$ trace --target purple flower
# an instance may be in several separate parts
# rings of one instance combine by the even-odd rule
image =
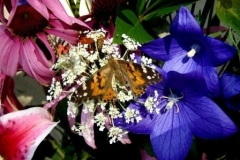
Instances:
[[[7,75],[12,77],[16,74],[17,70],[24,70],[29,75],[44,85],[48,85],[51,81],[54,72],[50,69],[52,64],[55,62],[56,56],[48,40],[48,35],[52,35],[60,37],[72,44],[78,41],[78,31],[72,30],[70,26],[74,23],[77,23],[87,28],[86,24],[75,18],[68,16],[60,2],[56,0],[47,1],[49,0],[20,0],[22,1],[14,0],[10,1],[6,0],[0,0],[0,20],[2,24],[0,26],[0,37],[1,41],[0,46],[1,53],[0,54],[0,69]],[[9,12],[8,20],[4,18],[5,16],[3,12],[4,4]]]
[[[204,80],[201,75],[191,73],[181,74],[174,71],[169,71],[164,77],[163,81],[155,85],[148,88],[146,95],[139,98],[137,102],[130,104],[129,108],[137,111],[142,118],[138,123],[129,123],[123,119],[119,119],[115,120],[115,125],[124,129],[130,132],[141,134],[150,134],[151,144],[158,159],[168,159],[181,160],[186,156],[190,148],[194,136],[206,139],[216,139],[228,136],[234,133],[237,129],[235,125],[217,105],[212,100],[205,96],[207,92],[207,88]],[[123,114],[126,119],[125,112]]]
[[[235,48],[225,43],[213,38],[204,35],[201,28],[198,24],[195,19],[187,9],[182,6],[174,19],[170,29],[170,35],[163,38],[158,39],[148,43],[142,46],[141,50],[153,58],[160,60],[166,61],[163,67],[163,69],[167,72],[172,70],[181,73],[187,73],[193,71],[197,71],[201,73],[204,77],[208,88],[212,96],[215,96],[219,94],[219,82],[216,70],[214,67],[220,66],[230,60],[236,52]]]
[[[227,106],[230,109],[240,111],[240,100],[239,102],[240,94],[240,76],[229,73],[225,73],[221,76],[220,80],[221,88],[222,97],[223,96]]]

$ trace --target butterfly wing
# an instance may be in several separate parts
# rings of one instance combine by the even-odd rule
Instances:
[[[109,101],[115,98],[116,98],[116,92],[113,90],[112,85],[113,72],[108,64],[101,68],[95,73],[78,88],[73,94],[71,98],[71,101],[78,103],[78,104],[84,102],[82,101],[91,100],[97,100],[99,99],[103,101]]]
[[[143,94],[148,86],[152,84],[155,84],[161,81],[162,81],[162,76],[155,70],[151,68],[140,64],[134,63],[127,61],[122,60],[118,60],[118,64],[120,65],[121,72],[125,79],[126,79],[130,86],[132,91],[134,92],[136,96],[139,96]]]

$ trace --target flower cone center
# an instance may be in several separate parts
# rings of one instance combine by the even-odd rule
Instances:
[[[15,14],[9,27],[11,29],[12,33],[23,38],[29,37],[31,36],[35,36],[37,32],[42,32],[44,28],[48,25],[48,21],[38,12],[32,7],[29,5],[22,5],[17,7]]]

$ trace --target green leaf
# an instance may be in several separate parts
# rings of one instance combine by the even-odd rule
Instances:
[[[161,17],[167,14],[169,14],[177,10],[182,6],[190,5],[191,4],[197,1],[198,0],[189,0],[185,2],[179,2],[175,0],[173,3],[173,1],[165,2],[165,4],[164,4],[159,5],[158,3],[158,8],[153,10],[150,12],[146,12],[145,15],[141,16],[143,17],[142,19],[146,21],[149,21],[156,18]],[[155,3],[154,5],[156,5]]]
[[[230,27],[237,32],[238,35],[240,35],[240,1],[238,0],[218,0],[217,2],[216,9],[217,17],[218,15],[219,19],[229,27]]]
[[[140,43],[144,43],[153,40],[153,37],[148,34],[141,24],[138,18],[133,11],[132,11],[128,9],[121,9],[117,14],[116,25],[113,42],[118,44],[122,44],[122,34],[126,34],[127,35],[131,38]]]
[[[171,6],[163,8],[160,8],[156,10],[155,11],[150,13],[143,17],[143,20],[148,21],[152,19],[155,19],[156,17],[160,17],[167,14],[172,13],[174,11],[175,11],[181,7],[179,6],[183,6],[181,5],[177,5],[175,6]]]
[[[137,15],[141,15],[145,8],[146,2],[146,0],[138,0],[137,4],[136,5],[136,13]]]

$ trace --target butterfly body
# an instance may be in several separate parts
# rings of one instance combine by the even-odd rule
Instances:
[[[156,71],[152,68],[128,61],[122,60],[117,60],[111,57],[106,65],[101,68],[95,73],[75,91],[72,96],[71,101],[78,103],[80,103],[86,100],[96,100],[98,99],[102,101],[106,102],[117,99],[117,94],[112,85],[113,78],[118,80],[119,85],[123,85],[128,86],[133,92],[137,96],[143,94],[148,85],[150,85],[161,81],[162,79],[161,75]]]

